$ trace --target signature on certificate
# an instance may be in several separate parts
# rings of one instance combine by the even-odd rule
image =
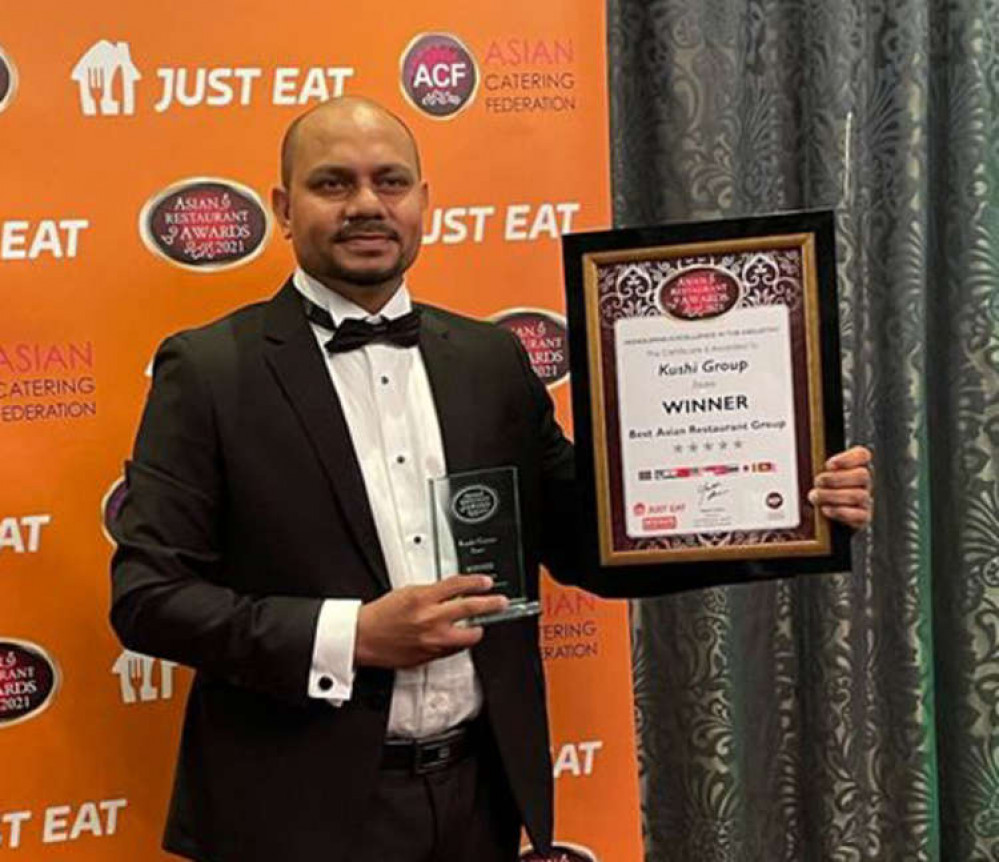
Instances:
[[[703,510],[708,504],[730,494],[730,489],[724,487],[721,481],[716,480],[705,482],[698,486],[698,502],[699,508]]]

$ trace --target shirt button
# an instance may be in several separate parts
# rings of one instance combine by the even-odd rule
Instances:
[[[382,375],[380,379],[380,381],[383,385],[387,385],[390,382],[388,376]]]
[[[319,678],[318,683],[320,690],[325,691],[329,691],[333,686],[333,680],[328,676],[324,675]]]
[[[415,535],[413,539],[414,544],[419,545],[422,543],[422,537],[419,535]]]
[[[397,463],[400,464],[404,464],[407,458],[403,455],[398,455],[396,459]]]

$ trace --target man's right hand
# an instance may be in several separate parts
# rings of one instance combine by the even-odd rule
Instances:
[[[487,576],[473,575],[455,575],[430,586],[408,586],[393,590],[376,600],[361,606],[358,613],[355,644],[355,665],[394,668],[408,668],[467,649],[479,642],[483,636],[482,626],[461,626],[454,623],[469,617],[499,612],[507,606],[509,600],[503,595],[480,595],[493,588],[493,580]]]

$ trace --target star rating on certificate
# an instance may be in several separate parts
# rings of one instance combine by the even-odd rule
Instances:
[[[686,444],[673,444],[673,453],[678,455],[687,452],[695,453],[699,451],[710,452],[716,449],[720,451],[726,451],[730,448],[738,450],[743,448],[744,442],[739,439],[730,441],[724,440],[714,443],[708,442],[701,444],[694,443]]]

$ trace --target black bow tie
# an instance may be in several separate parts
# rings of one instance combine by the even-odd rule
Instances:
[[[371,323],[358,319],[346,318],[338,327],[327,310],[306,298],[305,303],[306,315],[310,321],[334,332],[333,337],[325,343],[326,350],[331,353],[347,352],[364,346],[374,341],[384,341],[402,347],[412,347],[418,345],[420,325],[420,308],[415,308],[398,318]]]

